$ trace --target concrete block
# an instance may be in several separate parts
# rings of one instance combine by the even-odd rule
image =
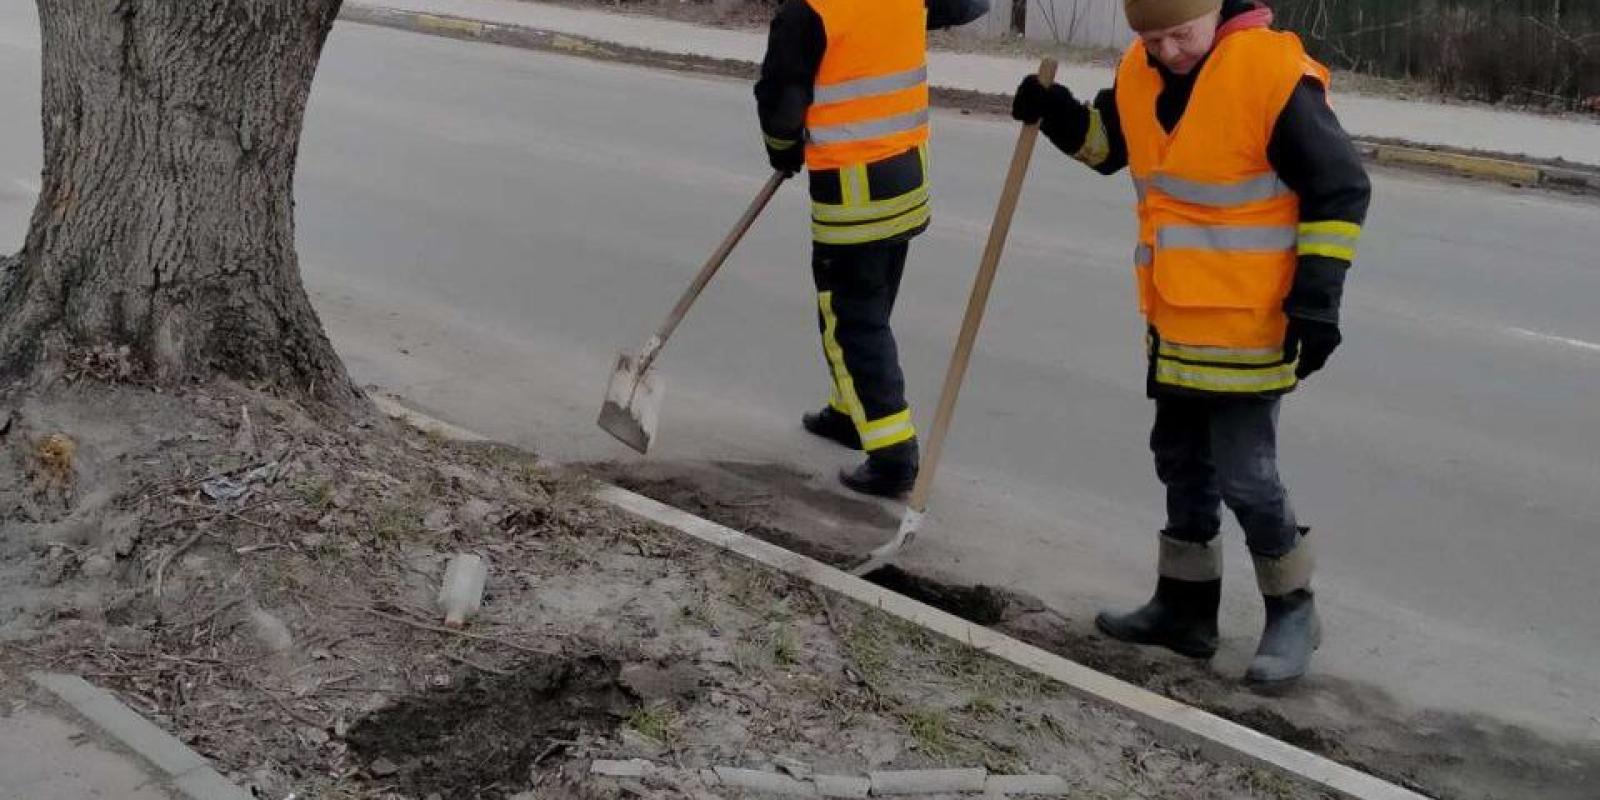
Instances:
[[[656,770],[656,764],[643,759],[631,759],[626,761],[610,760],[596,760],[591,767],[591,774],[615,778],[635,779],[647,777]]]
[[[989,775],[986,784],[986,793],[991,796],[1066,796],[1070,788],[1065,779],[1055,775]]]
[[[814,780],[819,794],[824,797],[841,798],[869,798],[871,789],[871,782],[868,778],[847,776],[817,775]]]
[[[803,782],[782,774],[751,770],[716,766],[715,770],[723,787],[740,788],[758,792],[790,796],[816,797],[817,793],[815,785],[809,782]]]
[[[921,770],[908,771],[876,772],[870,773],[871,791],[872,796],[917,795],[948,793],[979,793],[985,791],[988,775],[984,768],[967,769]]]

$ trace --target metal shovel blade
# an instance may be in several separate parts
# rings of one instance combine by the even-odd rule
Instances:
[[[661,382],[653,368],[647,368],[641,375],[637,369],[638,361],[634,355],[620,354],[610,379],[598,421],[598,425],[617,439],[641,454],[647,454],[656,432],[662,394]]]
[[[922,525],[926,513],[908,508],[895,537],[869,554],[865,561],[849,570],[850,574],[862,578],[887,566],[896,558],[903,549],[914,541]]]

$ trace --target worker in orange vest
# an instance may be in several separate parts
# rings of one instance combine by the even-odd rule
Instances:
[[[1310,584],[1314,567],[1307,528],[1300,527],[1277,469],[1277,423],[1281,397],[1323,367],[1342,340],[1339,315],[1345,275],[1353,262],[1369,203],[1370,180],[1328,101],[1329,71],[1307,55],[1298,36],[1270,29],[1273,13],[1264,3],[1241,0],[1124,0],[1127,17],[1138,36],[1121,62],[1114,87],[1085,105],[1067,87],[1025,78],[1014,99],[1013,116],[1037,123],[1057,147],[1104,175],[1129,168],[1136,188],[1140,236],[1134,261],[1141,309],[1148,322],[1148,391],[1157,405],[1151,443],[1159,478],[1166,487],[1168,523],[1159,541],[1159,578],[1153,600],[1129,614],[1100,613],[1097,627],[1118,640],[1165,647],[1191,657],[1209,658],[1217,651],[1222,559],[1217,540],[1225,502],[1244,529],[1266,608],[1266,628],[1245,679],[1256,684],[1287,684],[1305,675],[1321,634]]]
[[[868,454],[865,463],[839,475],[846,487],[869,494],[896,498],[910,490],[918,472],[918,446],[890,320],[912,239],[926,229],[930,220],[928,163],[929,119],[926,31],[971,22],[987,12],[988,0],[786,0],[776,13],[755,93],[768,159],[775,169],[792,174],[807,169],[812,202],[813,276],[818,295],[818,318],[833,391],[826,407],[801,419],[806,431]]]

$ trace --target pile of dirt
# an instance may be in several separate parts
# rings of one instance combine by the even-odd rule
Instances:
[[[341,800],[551,797],[737,797],[735,793],[672,782],[710,765],[772,770],[795,763],[833,774],[946,766],[1062,775],[1080,796],[1316,798],[1309,788],[1261,772],[1225,767],[1161,745],[1127,718],[1077,700],[1037,676],[595,503],[586,478],[551,473],[526,451],[441,441],[378,417],[328,420],[246,388],[215,384],[172,393],[88,384],[33,398],[0,398],[0,676],[39,668],[76,672],[111,690],[264,798],[313,797]],[[481,554],[492,567],[483,609],[463,631],[442,626],[435,598],[448,557],[460,551]],[[589,776],[592,759],[637,757],[672,763],[681,777],[636,783]],[[866,504],[855,510],[863,523],[886,513]]]

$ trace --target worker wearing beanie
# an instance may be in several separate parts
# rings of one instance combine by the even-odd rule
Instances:
[[[1037,123],[1058,148],[1105,175],[1129,168],[1135,185],[1139,235],[1134,257],[1140,306],[1148,326],[1147,392],[1156,402],[1151,444],[1159,477],[1166,489],[1168,522],[1159,539],[1158,584],[1152,601],[1128,614],[1101,613],[1097,627],[1114,638],[1208,659],[1217,651],[1222,562],[1218,541],[1224,502],[1244,529],[1267,612],[1265,632],[1245,678],[1256,684],[1286,684],[1304,676],[1321,635],[1311,587],[1313,562],[1307,528],[1300,527],[1276,468],[1277,426],[1281,398],[1323,367],[1342,340],[1339,314],[1345,276],[1354,259],[1371,191],[1362,163],[1328,102],[1330,73],[1306,54],[1298,37],[1271,29],[1272,12],[1264,3],[1241,0],[1125,0],[1126,15],[1138,36],[1123,58],[1115,85],[1085,105],[1062,84],[1046,88],[1033,76],[1023,81],[1014,100],[1013,116]]]

